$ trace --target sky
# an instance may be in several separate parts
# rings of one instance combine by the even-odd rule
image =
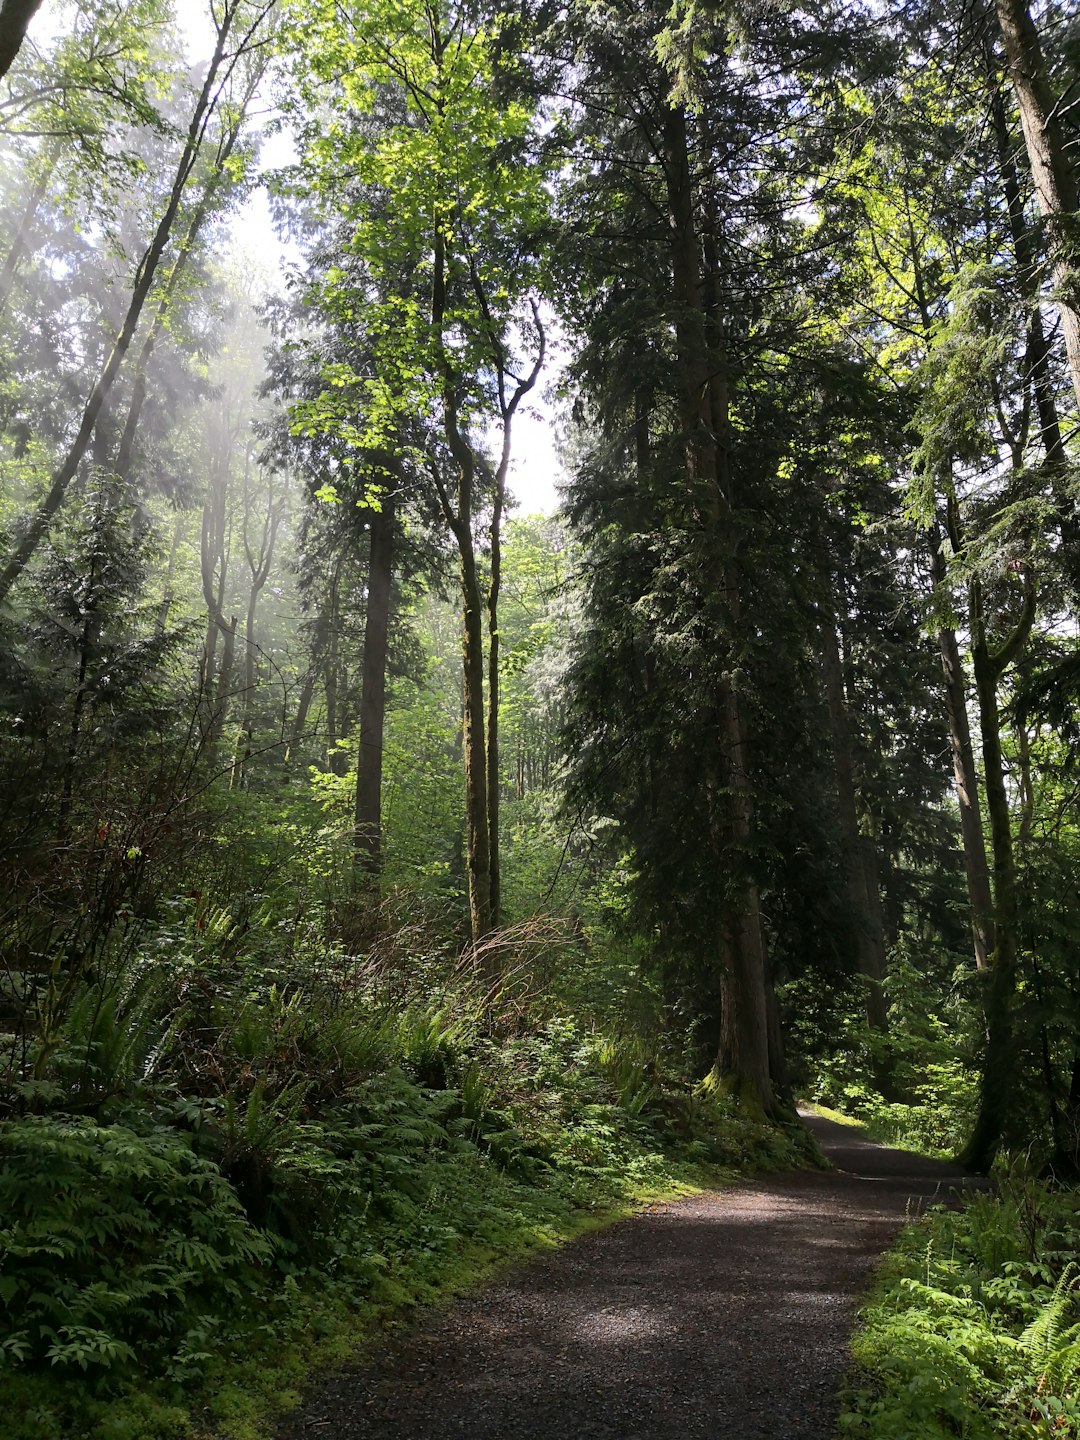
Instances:
[[[550,362],[527,406],[514,419],[510,487],[519,514],[553,513],[559,504],[556,486],[567,478],[558,457],[554,410],[542,391],[556,377],[557,345],[548,346],[556,358]],[[273,226],[265,186],[258,186],[232,220],[231,229],[237,249],[254,260],[260,273],[281,273],[284,265],[298,259],[296,248],[281,241]],[[192,64],[210,58],[216,37],[209,16],[209,0],[177,0],[177,12]],[[295,154],[290,135],[282,132],[265,140],[260,160],[263,173],[288,164]]]

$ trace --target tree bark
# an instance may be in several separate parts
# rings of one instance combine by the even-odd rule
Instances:
[[[370,555],[363,649],[354,839],[354,852],[356,869],[370,881],[377,880],[382,862],[381,800],[385,719],[386,674],[393,574],[395,493],[388,487],[381,496],[381,510],[372,512],[370,527]]]
[[[501,342],[493,332],[490,336],[497,379],[502,432],[500,457],[494,477],[493,509],[490,530],[490,570],[487,600],[488,624],[487,812],[488,816],[491,924],[497,928],[501,920],[499,703],[500,699],[500,641],[498,618],[501,583],[501,533],[511,453],[513,419],[522,400],[533,388],[544,364],[546,343],[537,305],[533,303],[533,315],[539,336],[538,354],[530,374],[515,384],[512,396],[508,397],[506,386],[506,358]],[[486,295],[477,279],[475,287],[485,318],[488,314]]]
[[[339,730],[338,696],[339,692],[339,628],[340,624],[339,593],[341,563],[340,559],[333,578],[330,597],[328,637],[324,692],[325,710],[325,728],[324,769],[329,773],[336,773],[337,749]]]
[[[449,356],[443,355],[442,404],[444,437],[457,470],[456,506],[441,485],[440,498],[446,518],[457,543],[462,601],[463,741],[465,767],[467,872],[471,938],[474,946],[479,945],[492,931],[490,838],[488,812],[484,687],[483,597],[479,578],[472,527],[473,503],[476,480],[476,457],[460,426],[455,376]],[[432,294],[432,318],[434,331],[442,343],[446,312],[446,237],[439,232],[435,236]]]
[[[245,476],[243,540],[250,581],[244,633],[244,679],[242,711],[230,785],[231,789],[239,789],[244,780],[247,762],[251,751],[253,706],[257,678],[256,663],[256,617],[259,599],[268,579],[273,562],[278,530],[282,516],[282,502],[275,503],[273,475],[269,475],[267,483],[267,511],[264,517],[258,552],[253,551],[247,534],[250,521],[249,456]]]
[[[977,1171],[989,1171],[1004,1133],[1014,1079],[1014,1043],[1013,1004],[1016,989],[1019,927],[1016,863],[1002,749],[998,691],[1001,676],[1023,648],[1034,616],[1035,592],[1032,576],[1025,577],[1026,592],[1023,614],[1008,640],[996,651],[990,647],[980,581],[971,584],[972,655],[979,706],[985,784],[993,855],[995,945],[985,977],[985,1009],[987,1038],[976,1119],[970,1139],[961,1156],[962,1163]]]
[[[728,418],[724,363],[715,338],[710,348],[701,278],[700,240],[697,231],[686,112],[681,106],[671,106],[664,119],[665,176],[671,225],[670,238],[676,337],[689,496],[703,530],[709,570],[729,639],[733,642],[740,620],[740,599],[731,516],[731,481],[726,454]],[[720,946],[725,965],[723,1028],[725,1035],[729,1085],[767,1115],[776,1110],[770,1074],[766,985],[767,965],[757,886],[748,868],[753,828],[753,800],[747,765],[744,728],[738,694],[731,679],[723,680],[718,697],[718,720],[727,773],[727,834],[739,873],[728,921],[729,934]]]
[[[238,617],[233,616],[223,631],[222,657],[218,671],[213,703],[213,707],[207,739],[211,748],[219,744],[226,725],[231,701]]]
[[[203,595],[208,617],[202,669],[202,689],[205,702],[209,708],[206,726],[207,741],[215,745],[222,734],[224,719],[218,715],[218,704],[226,693],[216,669],[218,637],[222,635],[228,647],[230,631],[234,650],[236,618],[226,621],[224,608],[231,546],[228,501],[230,454],[225,435],[221,435],[212,453],[208,488],[203,507],[200,535],[200,570]],[[226,679],[226,684],[231,683],[231,674]]]
[[[21,48],[30,23],[41,6],[43,0],[4,0],[0,7],[0,78],[7,73]]]
[[[1056,301],[1061,317],[1063,335],[1074,389],[1080,406],[1080,268],[1076,261],[1078,187],[1059,117],[1059,102],[1051,87],[1039,35],[1025,0],[996,0],[996,9],[1004,45],[1008,71],[1018,104],[1031,173],[1047,234]]]
[[[1050,346],[1044,328],[1037,272],[1039,255],[1027,218],[1015,161],[1004,96],[997,81],[993,52],[987,54],[988,81],[996,145],[1020,289],[1028,307],[1027,370],[1036,405],[1048,479],[1058,519],[1065,571],[1075,592],[1080,594],[1080,519],[1075,502],[1064,483],[1068,470],[1068,457],[1064,445],[1055,386],[1050,363]]]
[[[978,782],[967,710],[967,699],[963,668],[955,631],[946,625],[938,631],[944,681],[944,694],[954,772],[954,784],[960,816],[963,857],[976,967],[979,972],[986,972],[994,945],[994,908],[979,799]],[[931,570],[935,587],[943,586],[945,579],[945,564],[935,537],[932,543]]]
[[[481,942],[492,930],[490,839],[488,820],[484,687],[483,601],[470,529],[468,541],[459,540],[460,576],[463,610],[462,654],[464,687],[463,726],[466,789],[467,861],[471,933],[474,944]]]
[[[488,656],[487,783],[487,797],[491,918],[493,927],[499,927],[501,915],[500,822],[500,786],[499,711],[500,691],[498,610],[501,582],[501,530],[505,493],[505,474],[501,466],[496,481],[490,536],[491,547],[487,603],[488,617]],[[507,422],[504,417],[504,442],[508,442]]]

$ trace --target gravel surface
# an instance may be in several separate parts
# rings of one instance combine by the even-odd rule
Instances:
[[[955,1167],[872,1144],[855,1131],[816,1117],[804,1117],[837,1169],[832,1173],[798,1172],[665,1204],[521,1265],[378,1349],[362,1368],[323,1382],[278,1431],[282,1440],[439,1440],[462,1435],[474,1440],[802,1440],[827,1440],[834,1430],[854,1311],[875,1265],[905,1218],[966,1182]]]

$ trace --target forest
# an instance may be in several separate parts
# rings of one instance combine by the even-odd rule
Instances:
[[[1,0],[0,57],[0,1434],[12,1440],[260,1437],[310,1372],[341,1361],[386,1318],[469,1285],[500,1257],[555,1244],[640,1203],[755,1171],[821,1163],[795,1109],[814,1103],[890,1143],[996,1176],[996,1198],[914,1227],[863,1314],[843,1432],[872,1440],[1080,1434],[1080,77],[1080,10],[1059,0]]]

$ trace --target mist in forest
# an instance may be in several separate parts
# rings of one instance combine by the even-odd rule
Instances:
[[[1024,1239],[1028,1202],[1003,1192],[973,1291],[994,1295],[1004,1254],[1045,1263],[1001,1325],[1076,1336],[1060,1206],[1080,1172],[1080,950],[1078,732],[1080,19],[1063,4],[735,6],[269,0],[2,0],[0,31],[0,1209],[0,1387],[18,1439],[183,1435],[196,1413],[228,1426],[231,1393],[266,1422],[268,1385],[243,1366],[305,1366],[379,1315],[462,1284],[484,1257],[719,1171],[812,1161],[799,1103],[832,1106],[886,1140],[1027,1177],[1045,1235]],[[1075,1362],[967,1374],[964,1405],[1007,1425],[1075,1411]],[[895,1375],[882,1363],[857,1405],[880,1406]]]

